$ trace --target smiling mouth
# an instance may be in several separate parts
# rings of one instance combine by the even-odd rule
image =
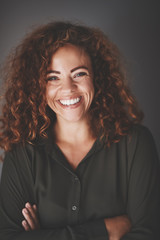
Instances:
[[[71,106],[76,104],[79,103],[82,97],[78,97],[78,98],[63,100],[59,100],[60,103],[64,106]]]

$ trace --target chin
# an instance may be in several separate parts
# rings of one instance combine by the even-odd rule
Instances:
[[[74,123],[79,122],[85,120],[85,117],[82,115],[77,116],[73,116],[69,115],[69,116],[64,117],[66,116],[62,116],[63,119],[69,122],[73,122]]]

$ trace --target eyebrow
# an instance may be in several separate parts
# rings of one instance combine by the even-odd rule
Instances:
[[[71,70],[71,73],[77,70],[82,68],[88,70],[88,68],[87,67],[82,65],[82,66],[75,67],[75,68]]]
[[[87,67],[82,65],[83,66],[80,66],[76,67],[71,70],[71,73],[77,70],[82,68],[88,70],[88,68]],[[47,74],[53,73],[60,74],[60,71],[53,70],[49,70],[48,69]]]
[[[53,73],[60,74],[60,72],[58,71],[53,70],[49,70],[48,69],[47,74]]]

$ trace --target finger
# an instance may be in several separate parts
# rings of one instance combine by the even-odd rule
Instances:
[[[33,208],[33,205],[32,207],[30,203],[26,203],[25,207],[26,207],[29,212],[29,213],[33,220],[37,228],[38,226],[39,228],[39,222],[37,214],[37,208],[35,204]]]
[[[30,228],[26,220],[23,220],[22,223],[22,225],[25,231],[30,231]]]
[[[36,229],[35,223],[31,216],[29,212],[25,207],[22,211],[24,217],[28,224],[31,230],[32,228],[32,230]]]
[[[31,204],[29,202],[25,204],[25,206],[34,220],[35,216],[36,218],[36,214],[34,209],[32,205],[31,207]]]
[[[33,207],[35,211],[36,213],[37,211],[37,207],[34,203]]]

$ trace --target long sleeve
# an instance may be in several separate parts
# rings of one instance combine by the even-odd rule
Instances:
[[[52,145],[42,144],[38,146],[17,147],[14,151],[7,153],[4,162],[0,187],[0,239],[5,240],[39,240],[43,239],[48,240],[89,240],[93,239],[98,240],[108,240],[108,234],[103,219],[109,217],[119,216],[124,214],[128,215],[132,223],[132,228],[130,232],[121,238],[124,240],[160,240],[160,190],[159,186],[160,180],[160,170],[158,158],[154,142],[150,132],[145,127],[139,126],[134,126],[131,136],[123,137],[119,143],[113,144],[109,149],[99,141],[97,140],[93,147],[83,160],[76,170],[76,172],[73,172],[60,151]],[[21,226],[23,218],[21,211],[28,200],[31,204],[36,203],[38,207],[41,221],[43,227],[40,231],[25,232]],[[78,208],[77,212],[71,210],[74,205]]]
[[[128,195],[127,210],[127,214],[130,218],[132,223],[132,228],[131,232],[125,235],[122,239],[125,240],[160,240],[160,177],[160,171],[158,157],[153,139],[149,131],[145,128],[141,128],[136,138],[130,139],[128,146]]]
[[[23,218],[21,211],[27,201],[29,201],[32,203],[35,201],[34,196],[33,178],[30,163],[28,158],[28,161],[23,161],[24,153],[21,154],[22,159],[18,159],[16,162],[16,154],[8,153],[4,162],[1,181],[0,188],[0,239],[3,240],[45,240],[73,240],[81,240],[88,239],[107,240],[108,236],[103,219],[102,220],[92,221],[80,225],[70,226],[65,226],[64,228],[48,229],[42,229],[38,231],[25,232],[21,226],[21,222]]]

